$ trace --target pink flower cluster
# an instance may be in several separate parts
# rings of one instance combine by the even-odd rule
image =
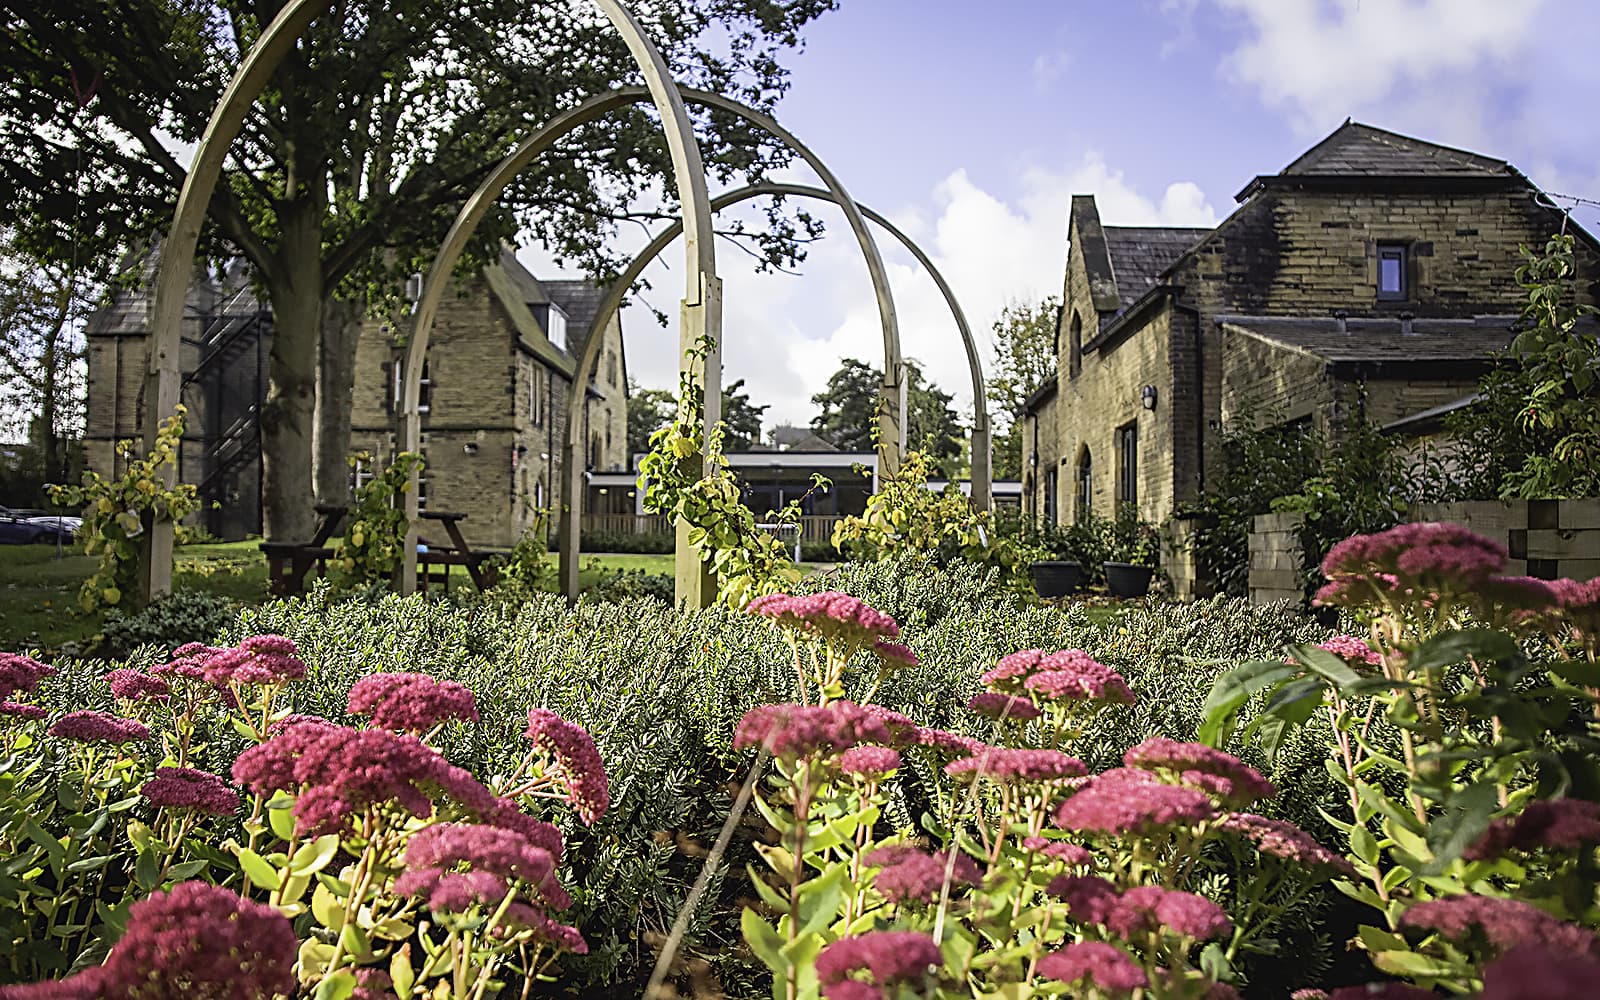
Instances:
[[[1495,819],[1482,837],[1462,854],[1468,860],[1492,860],[1510,850],[1531,851],[1541,849],[1570,852],[1600,844],[1600,803],[1571,799],[1532,801],[1518,816]]]
[[[1030,692],[1051,700],[1081,701],[1094,703],[1131,705],[1137,700],[1123,677],[1114,670],[1096,661],[1082,649],[1072,649],[1049,653],[1036,648],[1010,654],[1000,659],[995,667],[981,677],[982,682],[994,690],[1018,694]]]
[[[1025,849],[1043,854],[1047,857],[1065,864],[1069,867],[1086,868],[1093,864],[1093,856],[1087,849],[1079,845],[1059,840],[1053,840],[1040,836],[1030,836],[1023,839],[1022,845]]]
[[[46,718],[48,713],[45,709],[39,706],[24,703],[8,701],[0,701],[0,717],[8,716],[21,719],[35,721]]]
[[[166,679],[160,676],[133,669],[118,669],[109,672],[106,677],[113,695],[119,699],[130,701],[158,701],[167,700],[170,696],[170,687]]]
[[[1248,813],[1235,813],[1225,817],[1219,825],[1221,829],[1239,836],[1253,844],[1259,852],[1314,869],[1330,869],[1348,875],[1355,875],[1354,867],[1344,857],[1325,848],[1307,833],[1292,823]]]
[[[171,658],[167,663],[155,665],[151,669],[151,673],[160,676],[172,676],[201,681],[205,680],[205,664],[211,657],[228,651],[223,647],[214,647],[198,642],[192,642],[179,647],[174,651]]]
[[[56,672],[54,668],[22,655],[8,652],[0,652],[0,698],[9,698],[12,693],[17,692],[31,693],[35,690],[38,682],[45,677],[53,676]]]
[[[902,983],[914,983],[923,979],[931,968],[942,965],[942,956],[936,943],[925,934],[907,931],[876,931],[857,936],[842,938],[825,946],[817,956],[815,968],[824,996],[830,1000],[854,1000],[884,996],[883,989]],[[867,982],[855,977],[858,973],[866,973]]]
[[[555,879],[555,857],[512,828],[478,824],[446,823],[425,828],[410,837],[405,854],[406,870],[394,881],[395,893],[423,898],[434,912],[463,913],[475,905],[496,906],[517,888],[518,881],[533,888],[540,903],[562,909],[572,904],[570,897]]]
[[[896,845],[876,849],[864,858],[866,865],[883,867],[873,881],[874,887],[887,899],[896,904],[911,902],[928,903],[936,901],[944,885],[947,866],[950,871],[951,886],[974,886],[980,883],[981,875],[975,863],[962,852],[931,854],[911,846]]]
[[[288,920],[273,907],[245,899],[232,891],[200,882],[182,882],[167,892],[158,892],[131,905],[125,932],[103,964],[58,981],[26,986],[0,987],[0,998],[7,1000],[140,1000],[152,997],[182,997],[188,1000],[269,1000],[280,995],[294,996],[297,986],[294,969],[299,943]]]
[[[1094,876],[1063,875],[1053,879],[1046,890],[1068,902],[1070,916],[1081,922],[1097,924],[1126,941],[1154,933],[1167,933],[1196,941],[1210,940],[1231,932],[1232,925],[1224,910],[1213,902],[1197,895],[1152,885],[1135,887],[1120,894],[1111,882]]]
[[[993,691],[979,693],[969,700],[967,708],[975,713],[992,719],[1016,722],[1026,722],[1040,717],[1044,713],[1028,698]]]
[[[982,741],[955,733],[921,726],[904,714],[875,705],[865,705],[860,709],[883,724],[888,734],[887,744],[901,750],[916,747],[923,747],[954,755],[969,755],[983,750],[986,746]]]
[[[971,756],[951,762],[943,768],[947,774],[957,777],[980,777],[1000,784],[1015,781],[1057,783],[1085,776],[1088,768],[1081,760],[1056,750],[1044,749],[1015,749],[999,747],[988,747]]]
[[[102,743],[116,745],[152,740],[151,731],[138,721],[95,710],[81,710],[66,714],[48,729],[51,736],[83,743]]]
[[[1174,778],[1185,785],[1199,789],[1229,804],[1240,805],[1276,795],[1275,786],[1257,771],[1231,755],[1201,743],[1181,742],[1154,736],[1124,754],[1125,766],[1151,771]]]
[[[187,767],[158,767],[154,777],[145,783],[141,790],[142,797],[158,808],[176,810],[187,810],[217,816],[235,815],[239,807],[239,795],[226,780],[214,774]]]
[[[347,712],[352,715],[369,716],[377,728],[406,731],[422,735],[441,723],[454,720],[477,722],[480,718],[473,693],[458,682],[442,681],[422,673],[397,672],[373,674],[363,677],[353,685],[348,695]]]
[[[610,804],[608,779],[601,756],[591,735],[582,727],[566,721],[553,711],[541,707],[529,710],[527,729],[524,735],[535,747],[552,757],[565,787],[569,802],[584,822],[591,826],[603,816]]]
[[[903,644],[879,639],[874,643],[873,651],[877,656],[883,669],[888,670],[897,670],[913,668],[919,665],[919,658],[909,647]]]
[[[1354,666],[1381,666],[1382,656],[1364,640],[1348,634],[1335,636],[1324,642],[1317,644],[1318,648],[1328,651]]]
[[[1483,969],[1484,988],[1476,1000],[1576,1000],[1592,996],[1600,979],[1600,963],[1588,956],[1563,953],[1552,948],[1539,945],[1523,945],[1511,949]]]
[[[897,751],[888,747],[869,745],[864,745],[851,748],[840,755],[837,761],[838,768],[843,773],[874,779],[883,777],[899,769],[901,765],[901,756]]]
[[[1317,604],[1362,606],[1379,593],[1400,591],[1426,595],[1437,593],[1467,594],[1477,590],[1502,570],[1509,555],[1503,545],[1455,524],[1423,522],[1404,524],[1376,534],[1351,536],[1333,547],[1323,561],[1321,569],[1330,582],[1317,593]],[[1362,591],[1363,583],[1371,592]]]
[[[237,647],[213,651],[200,662],[204,679],[213,686],[222,687],[232,685],[271,685],[304,678],[307,665],[293,654],[297,651],[294,642],[286,637],[274,635],[260,635],[246,638]]]
[[[899,628],[894,619],[854,597],[835,590],[815,594],[794,596],[783,594],[766,595],[750,601],[745,610],[771,619],[778,624],[831,643],[858,649],[873,649],[879,641],[898,639]]]
[[[1480,935],[1494,953],[1502,953],[1519,945],[1534,944],[1559,952],[1594,957],[1600,956],[1600,939],[1589,929],[1562,921],[1547,912],[1520,900],[1465,894],[1440,898],[1415,904],[1403,913],[1399,921],[1402,926],[1432,931],[1449,940],[1460,943],[1472,941]]]
[[[783,703],[758,706],[745,714],[736,727],[734,749],[761,747],[780,759],[790,761],[820,755],[832,755],[864,743],[887,744],[891,742],[889,729],[882,717],[848,701],[837,701],[822,707]]]
[[[1081,941],[1041,957],[1036,970],[1042,976],[1069,984],[1073,984],[1086,980],[1102,992],[1111,995],[1127,995],[1138,989],[1149,986],[1148,976],[1123,950],[1107,942]]]
[[[414,736],[380,730],[357,730],[328,723],[302,722],[241,753],[232,766],[233,780],[259,794],[299,789],[294,810],[297,832],[303,836],[348,832],[354,820],[370,807],[394,804],[414,816],[427,817],[433,815],[435,795],[447,795],[478,816],[490,815],[499,807],[496,798],[471,774],[453,765]]]
[[[1057,825],[1070,830],[1111,835],[1150,835],[1177,827],[1198,825],[1216,817],[1217,810],[1210,796],[1190,788],[1166,784],[1158,780],[1147,771],[1129,768],[1116,768],[1097,774],[1056,809],[1055,820]]]

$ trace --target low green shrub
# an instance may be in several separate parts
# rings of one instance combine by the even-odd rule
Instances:
[[[593,530],[581,532],[580,539],[581,550],[586,553],[613,553],[664,554],[674,552],[675,536],[669,532],[637,533]]]
[[[157,597],[142,609],[131,612],[113,608],[106,613],[94,650],[100,656],[118,658],[127,656],[140,646],[153,645],[166,651],[189,642],[210,640],[229,627],[236,618],[236,605],[227,599],[197,590],[179,590]]]
[[[675,582],[673,576],[667,574],[649,573],[640,568],[630,569],[619,569],[609,574],[603,573],[598,582],[583,592],[580,599],[590,602],[619,603],[647,598],[661,601],[669,605],[673,604]]]

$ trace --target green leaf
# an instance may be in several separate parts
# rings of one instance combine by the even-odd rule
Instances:
[[[811,879],[801,885],[799,892],[800,937],[817,933],[832,924],[838,913],[843,896],[843,888],[849,874],[845,863],[835,862],[819,877]]]
[[[111,859],[112,855],[101,855],[79,859],[66,866],[66,871],[70,873],[78,873],[98,870],[106,865]]]
[[[1331,652],[1309,644],[1301,644],[1291,647],[1290,654],[1294,659],[1319,675],[1341,688],[1361,680],[1360,675],[1353,670],[1344,659]]]
[[[279,790],[266,804],[267,818],[274,833],[281,839],[287,841],[292,839],[294,834],[294,820],[292,809],[295,803],[295,797]]]
[[[334,857],[340,847],[340,840],[337,834],[327,834],[301,846],[290,860],[288,870],[291,875],[299,877],[308,877],[323,869]]]
[[[1243,664],[1224,674],[1216,680],[1207,696],[1203,709],[1204,720],[1199,728],[1198,739],[1214,747],[1222,747],[1231,735],[1234,715],[1256,692],[1294,678],[1298,672],[1294,666],[1280,661],[1256,661]]]
[[[752,864],[746,864],[750,882],[764,903],[777,912],[786,912],[788,905],[788,901],[760,875]]]
[[[276,891],[281,886],[281,877],[279,871],[257,853],[247,847],[239,846],[235,851],[242,870],[251,883],[262,890]]]
[[[314,996],[315,1000],[346,1000],[353,995],[357,982],[355,975],[348,970],[342,969],[326,978],[319,984]]]
[[[1415,979],[1431,979],[1450,978],[1464,971],[1457,966],[1409,950],[1405,951],[1394,950],[1374,953],[1372,957],[1375,965],[1382,971]]]
[[[139,852],[135,863],[134,876],[135,883],[141,888],[148,891],[157,888],[157,883],[160,876],[160,863],[154,851],[147,849]]]
[[[409,957],[403,948],[395,952],[390,961],[389,972],[392,982],[395,995],[403,1000],[410,997],[415,980],[415,972]]]
[[[1509,634],[1495,629],[1478,628],[1438,633],[1421,643],[1408,659],[1407,668],[1414,673],[1433,671],[1463,663],[1470,658],[1482,663],[1510,661],[1519,658],[1521,654],[1516,642]]]
[[[745,908],[741,915],[741,929],[745,940],[755,954],[767,967],[781,978],[787,969],[787,961],[782,957],[781,950],[784,943],[775,930],[751,908]]]
[[[1479,781],[1452,792],[1444,805],[1444,812],[1427,825],[1426,838],[1428,846],[1434,856],[1433,861],[1422,871],[1426,874],[1437,874],[1446,865],[1459,858],[1462,852],[1485,833],[1498,806],[1498,789],[1492,782]]]

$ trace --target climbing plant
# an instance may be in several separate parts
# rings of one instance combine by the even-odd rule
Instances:
[[[718,599],[736,609],[761,594],[778,592],[799,579],[800,573],[780,540],[757,524],[799,524],[803,497],[768,515],[763,523],[743,501],[740,488],[722,452],[723,429],[720,424],[710,436],[709,448],[702,448],[701,429],[704,418],[703,388],[685,372],[680,378],[678,411],[674,420],[651,435],[650,450],[641,461],[639,482],[646,510],[682,519],[689,527],[687,539],[717,579]],[[702,340],[690,354],[691,360],[704,360],[710,341]],[[815,474],[811,489],[826,489],[827,479]]]
[[[160,473],[163,466],[176,464],[187,410],[180,404],[171,416],[160,423],[151,452],[141,456],[132,440],[120,441],[115,448],[125,472],[109,480],[92,471],[84,471],[79,485],[53,485],[48,488],[54,503],[83,509],[83,523],[79,535],[88,554],[101,556],[95,572],[81,585],[78,600],[85,613],[123,605],[125,596],[137,590],[139,539],[155,520],[176,522],[199,509],[200,503],[194,484],[167,486]]]
[[[414,452],[400,452],[388,467],[356,489],[343,536],[335,548],[336,580],[343,587],[389,581],[402,560],[408,523],[403,506],[397,502],[409,490],[413,471],[420,471],[424,463],[422,456]],[[370,453],[360,452],[348,459],[352,468],[373,461]]]

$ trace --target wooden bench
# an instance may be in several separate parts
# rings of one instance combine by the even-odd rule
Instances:
[[[334,555],[334,549],[327,544],[340,528],[349,509],[343,505],[317,505],[319,521],[311,541],[302,543],[262,542],[259,547],[266,557],[269,569],[269,589],[274,596],[292,596],[303,593],[306,575],[314,566],[319,577],[326,577],[327,563]]]
[[[420,512],[419,516],[422,520],[439,522],[450,539],[449,545],[437,545],[419,536],[419,540],[425,547],[419,550],[417,557],[419,585],[425,590],[431,583],[440,583],[448,594],[450,585],[450,570],[453,565],[464,567],[473,584],[481,591],[494,586],[497,580],[497,569],[487,561],[500,553],[472,549],[460,532],[459,523],[468,517],[463,513],[430,510]]]

